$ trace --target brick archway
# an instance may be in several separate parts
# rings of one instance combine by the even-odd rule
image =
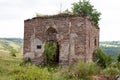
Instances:
[[[57,30],[55,28],[51,27],[47,29],[46,34],[46,41],[52,43],[56,43],[57,47],[57,49],[55,55],[53,56],[53,60],[51,61],[53,65],[54,64],[59,64],[59,45],[57,41]]]
[[[55,28],[51,27],[47,29],[46,34],[46,40],[48,41],[52,41],[56,42],[57,40],[57,30]]]

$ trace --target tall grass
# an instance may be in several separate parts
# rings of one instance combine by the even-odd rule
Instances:
[[[79,61],[75,69],[76,69],[76,73],[77,71],[76,75],[80,78],[92,75],[95,75],[99,73],[100,72],[100,68],[94,63],[92,62],[84,63],[83,61]]]
[[[47,68],[40,68],[34,65],[30,65],[32,66],[24,67],[19,67],[13,70],[11,73],[14,74],[14,79],[17,80],[48,80],[49,79],[51,75],[50,72],[49,73]]]
[[[120,64],[117,62],[113,64],[112,64],[108,67],[103,70],[97,65],[95,63],[91,62],[84,63],[83,61],[79,61],[76,65],[67,67],[65,68],[60,67],[56,66],[49,66],[51,65],[43,66],[37,66],[33,64],[29,63],[23,63],[22,59],[22,55],[18,55],[15,57],[11,57],[13,56],[9,55],[8,56],[9,52],[0,53],[0,76],[0,80],[91,80],[91,76],[98,75],[101,73],[104,75],[105,74],[109,75],[113,75],[120,74]],[[4,54],[4,56],[1,56],[2,55]],[[6,54],[6,58],[5,56]]]
[[[76,64],[78,65],[72,66],[70,66],[69,69],[68,69],[64,72],[62,73],[62,77],[63,76],[67,78],[69,80],[69,79],[74,80],[74,79],[77,80],[81,79],[82,80],[82,79],[85,80],[90,80],[89,76],[95,75],[100,73],[100,69],[96,64],[92,62],[85,63],[82,61],[80,61]]]
[[[120,62],[113,62],[112,64],[103,70],[102,71],[103,74],[114,75],[116,75],[120,74]]]

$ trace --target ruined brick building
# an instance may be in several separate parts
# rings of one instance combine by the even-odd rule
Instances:
[[[43,55],[45,42],[48,41],[52,41],[57,42],[58,46],[58,50],[55,55],[57,55],[54,57],[54,61],[60,65],[67,65],[74,64],[79,60],[87,61],[92,60],[94,50],[95,50],[98,48],[99,44],[99,28],[93,25],[91,20],[87,17],[86,16],[74,15],[55,15],[53,16],[49,16],[37,17],[30,19],[24,21],[24,59],[30,58],[34,64],[42,64],[44,61],[44,57]]]

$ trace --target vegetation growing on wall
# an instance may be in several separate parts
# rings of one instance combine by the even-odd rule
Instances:
[[[92,6],[89,0],[82,0],[84,1],[81,0],[80,1],[72,4],[73,6],[72,7],[72,11],[70,11],[67,9],[61,13],[60,13],[56,15],[51,16],[47,15],[42,15],[38,13],[36,13],[36,17],[45,17],[43,18],[47,17],[60,16],[65,16],[68,15],[66,16],[77,15],[84,15],[89,17],[92,22],[93,20],[93,24],[96,26],[100,25],[99,24],[100,17],[101,13],[96,10],[93,5]]]
[[[49,64],[49,61],[53,60],[53,58],[56,52],[57,48],[57,43],[53,42],[46,42],[45,44],[45,48],[44,52],[47,64],[48,62]]]

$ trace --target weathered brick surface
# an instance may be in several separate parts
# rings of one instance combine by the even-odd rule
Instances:
[[[42,56],[43,56],[44,49],[44,45],[46,41],[48,38],[47,34],[47,30],[51,27],[56,30],[57,34],[56,35],[56,39],[59,45],[59,65],[63,65],[61,66],[67,65],[74,64],[79,60],[87,61],[92,60],[93,52],[94,50],[98,48],[99,44],[99,28],[93,25],[90,20],[86,17],[78,16],[58,16],[53,16],[55,17],[50,17],[46,18],[42,17],[34,18],[29,20],[25,20],[24,23],[24,58],[27,58],[27,55],[31,54],[33,56],[34,54],[34,57],[31,58],[35,60],[33,62],[38,61],[37,63],[42,64],[42,61],[44,62],[44,60],[40,59],[38,59]],[[41,45],[42,48],[38,50],[36,47],[38,46],[36,45]],[[42,60],[40,61],[37,60]]]

